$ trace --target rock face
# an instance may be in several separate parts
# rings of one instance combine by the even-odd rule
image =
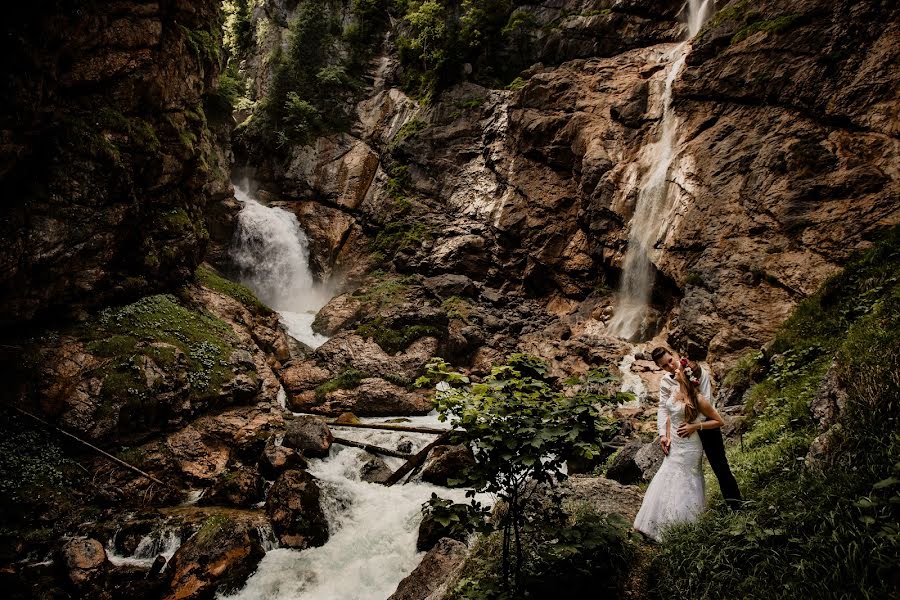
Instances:
[[[426,600],[439,597],[439,591],[444,583],[451,577],[455,569],[461,564],[466,554],[466,545],[460,542],[449,538],[443,538],[427,553],[417,568],[408,576],[401,581],[396,591],[390,596],[388,600]]]
[[[280,476],[270,490],[266,505],[266,512],[282,545],[293,548],[302,549],[324,544],[328,538],[328,526],[320,505],[320,490],[313,477],[303,470],[287,470]]]
[[[453,487],[465,484],[463,482],[451,484],[452,479],[461,480],[463,472],[467,467],[474,466],[475,459],[471,449],[463,446],[437,446],[433,450],[429,461],[423,469],[421,479],[432,484]]]
[[[642,473],[635,460],[637,454],[644,444],[640,440],[636,439],[628,442],[618,453],[608,468],[606,474],[607,478],[623,484],[633,484],[638,483],[641,479]]]
[[[151,3],[123,2],[85,6],[61,2],[48,12],[43,4],[22,4],[11,8],[3,24],[4,78],[0,175],[9,200],[0,227],[0,236],[5,242],[0,250],[0,328],[34,316],[69,315],[180,284],[188,279],[202,258],[208,236],[202,211],[209,201],[229,195],[226,123],[222,140],[219,121],[227,117],[212,101],[220,66],[221,21],[218,4],[198,1]]]

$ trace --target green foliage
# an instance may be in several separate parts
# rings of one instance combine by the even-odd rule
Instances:
[[[732,45],[738,43],[753,34],[759,32],[763,32],[780,33],[788,30],[796,26],[801,22],[802,16],[794,14],[780,16],[770,19],[761,20],[750,23],[735,33],[731,40]]]
[[[447,314],[448,318],[453,319],[458,319],[466,323],[470,323],[469,318],[471,316],[473,308],[471,303],[465,298],[458,296],[452,296],[447,298],[442,302],[441,307]]]
[[[184,36],[185,42],[199,61],[205,59],[217,64],[221,59],[221,46],[217,35],[210,30],[204,29],[190,29],[179,24],[178,27]]]
[[[746,352],[732,368],[728,372],[723,379],[723,386],[734,389],[746,389],[764,372],[760,362],[763,358],[762,352],[752,350]]]
[[[415,324],[404,326],[398,329],[388,326],[382,316],[378,316],[372,322],[361,325],[356,329],[356,333],[364,338],[372,338],[386,353],[393,354],[404,350],[415,341],[423,337],[440,337],[443,332],[440,328],[432,325]]]
[[[552,506],[538,504],[530,506],[526,516],[529,534],[523,540],[524,567],[522,593],[517,596],[502,584],[502,536],[499,532],[480,541],[463,567],[460,578],[448,596],[449,600],[511,600],[515,598],[545,598],[618,597],[623,575],[634,555],[635,541],[628,521],[619,515],[599,512],[593,505],[577,504],[564,513]]]
[[[401,277],[394,275],[389,275],[382,271],[375,271],[369,276],[377,281],[373,286],[355,291],[354,295],[362,304],[371,304],[375,310],[379,311],[402,301],[405,297],[410,285],[416,281],[416,276]]]
[[[60,496],[70,493],[70,488],[77,478],[72,474],[77,465],[69,459],[57,440],[44,430],[35,428],[35,424],[21,417],[5,414],[0,425],[0,504],[4,511],[15,510],[17,505],[44,501],[52,503]]]
[[[490,509],[474,499],[468,504],[457,503],[438,497],[436,493],[432,493],[431,498],[422,505],[423,518],[429,518],[446,528],[446,536],[456,539],[465,540],[467,536],[473,532],[489,532],[487,521],[490,515]]]
[[[597,433],[612,431],[599,425],[601,420],[596,404],[615,404],[615,398],[584,389],[572,394],[556,386],[542,360],[529,355],[513,354],[505,365],[495,366],[482,383],[468,384],[463,377],[446,378],[451,388],[435,395],[435,406],[442,420],[449,419],[456,430],[454,441],[474,448],[475,463],[463,472],[463,482],[472,489],[468,494],[478,492],[495,494],[506,505],[496,525],[503,533],[502,569],[501,581],[510,585],[514,594],[522,591],[526,557],[521,548],[521,541],[526,523],[525,506],[526,485],[554,484],[564,478],[563,466],[569,457],[592,458],[598,450],[597,443],[603,437]],[[441,365],[430,363],[428,377],[433,380]]]
[[[896,422],[900,419],[900,260],[900,236],[896,227],[882,242],[824,285],[817,294],[803,302],[778,331],[765,377],[749,391],[753,422],[740,448],[731,448],[728,459],[746,497],[744,510],[731,514],[720,504],[695,525],[672,528],[650,570],[660,574],[654,585],[658,597],[820,598],[891,597],[898,593],[896,572],[900,550],[900,439]],[[834,360],[834,373],[847,396],[839,420],[828,433],[831,446],[813,469],[804,460],[817,429],[808,409]],[[764,356],[751,354],[742,370],[758,378]]]
[[[703,285],[704,281],[701,275],[694,271],[689,271],[685,276],[682,281],[682,287],[692,286],[697,287]]]
[[[227,295],[242,303],[246,307],[259,314],[266,315],[270,315],[275,312],[259,300],[250,289],[238,283],[229,280],[221,276],[210,268],[202,264],[195,272],[195,278],[198,284],[213,290]]]
[[[225,19],[223,29],[223,44],[231,58],[239,60],[247,55],[252,48],[253,40],[253,31],[251,21],[252,8],[250,3],[254,0],[224,0],[222,4]]]
[[[372,243],[372,250],[387,256],[391,256],[406,249],[420,247],[423,242],[433,237],[432,227],[427,223],[419,220],[405,219],[386,223],[378,233]]]
[[[324,401],[328,393],[340,389],[352,389],[358,387],[363,379],[369,377],[367,373],[351,368],[347,368],[335,377],[320,385],[315,390],[315,396],[318,401]]]

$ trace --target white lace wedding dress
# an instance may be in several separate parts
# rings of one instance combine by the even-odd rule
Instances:
[[[670,451],[647,489],[640,509],[634,522],[634,527],[659,542],[664,529],[674,523],[690,522],[695,521],[705,507],[705,486],[701,463],[703,450],[698,432],[694,432],[688,438],[680,438],[676,433],[679,426],[684,420],[684,404],[673,399],[674,393],[667,402],[665,407],[670,419]],[[703,418],[699,415],[695,422]]]

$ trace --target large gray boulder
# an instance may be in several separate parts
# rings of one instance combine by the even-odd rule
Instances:
[[[400,582],[396,591],[387,600],[433,600],[442,596],[442,589],[463,561],[467,552],[465,544],[449,538],[443,538],[425,555],[418,567],[408,576]]]
[[[304,456],[318,458],[327,457],[334,438],[323,418],[307,415],[300,415],[288,423],[282,445],[302,452]]]

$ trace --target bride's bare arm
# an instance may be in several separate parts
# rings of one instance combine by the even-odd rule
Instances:
[[[681,437],[685,437],[690,435],[694,432],[703,429],[716,429],[724,426],[724,421],[715,408],[702,394],[698,394],[698,409],[710,420],[697,423],[682,423],[679,427],[677,433]]]

